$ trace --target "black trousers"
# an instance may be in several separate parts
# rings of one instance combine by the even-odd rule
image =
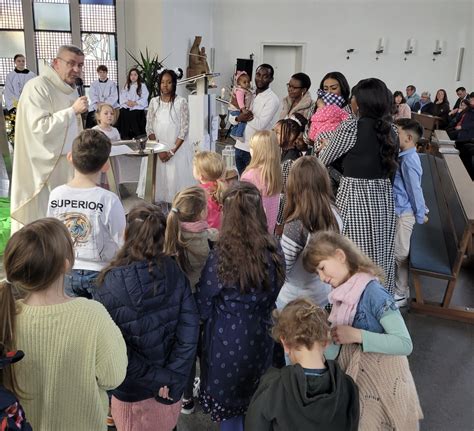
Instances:
[[[120,108],[120,113],[119,118],[117,124],[117,128],[119,131],[121,139],[131,139],[140,136],[145,135],[146,121],[145,110],[130,110],[127,108]]]

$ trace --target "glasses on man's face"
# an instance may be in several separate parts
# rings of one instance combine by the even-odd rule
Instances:
[[[60,57],[55,57],[58,59],[64,62],[65,62],[68,67],[68,68],[72,69],[76,67],[80,69],[81,69],[84,67],[84,63],[78,63],[72,60],[66,60]]]
[[[288,83],[286,85],[288,89],[301,89],[304,87],[298,86],[293,86],[292,84]]]

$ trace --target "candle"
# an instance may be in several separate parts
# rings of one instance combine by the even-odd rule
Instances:
[[[225,97],[225,88],[222,88],[221,91],[221,98],[224,99]]]

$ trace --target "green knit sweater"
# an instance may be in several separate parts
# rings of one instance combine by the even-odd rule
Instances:
[[[14,365],[19,386],[26,394],[20,398],[33,430],[48,431],[85,431],[106,430],[106,418],[108,407],[107,390],[117,387],[125,378],[127,362],[126,346],[119,328],[114,323],[106,310],[100,303],[82,298],[78,298],[65,303],[47,306],[29,306],[18,300],[18,313],[16,323],[16,348],[25,351],[25,359]]]

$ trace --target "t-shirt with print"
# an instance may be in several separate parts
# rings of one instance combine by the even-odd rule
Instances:
[[[74,188],[67,185],[63,185],[56,188],[51,192],[48,205],[47,216],[56,218],[62,221],[70,231],[73,241],[75,253],[75,262],[73,269],[100,271],[110,262],[123,243],[123,235],[126,223],[124,209],[117,195],[100,187],[86,188]]]

